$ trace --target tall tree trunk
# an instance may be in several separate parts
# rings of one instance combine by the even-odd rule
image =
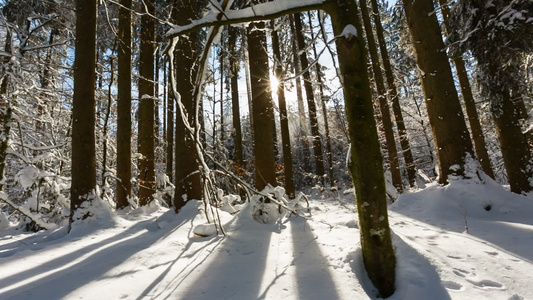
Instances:
[[[523,134],[520,122],[521,116],[521,109],[512,97],[510,92],[507,90],[502,92],[502,99],[499,101],[493,101],[491,108],[496,129],[500,142],[503,160],[507,173],[511,191],[518,194],[529,192],[533,190],[530,180],[533,176],[531,154],[526,136]],[[522,96],[517,94],[516,99]]]
[[[404,0],[404,8],[410,33],[412,38],[416,54],[416,58],[424,91],[429,120],[433,134],[440,172],[439,180],[440,184],[446,184],[449,175],[464,176],[466,156],[474,157],[472,144],[461,107],[443,42],[439,25],[434,10],[433,2],[429,0]]]
[[[6,72],[2,72],[2,76],[0,79],[0,129],[2,133],[0,137],[0,191],[3,189],[5,162],[7,154],[7,148],[8,148],[11,125],[12,108],[7,93],[9,81],[9,74]],[[6,32],[4,52],[7,53],[12,53],[11,49],[12,37],[10,29],[7,29]],[[2,71],[4,71],[4,67],[8,64],[9,60],[9,56],[4,56],[3,62]]]
[[[331,9],[331,18],[334,36],[338,37],[336,41],[340,71],[343,78],[343,88],[351,145],[348,167],[352,176],[357,202],[357,210],[359,218],[361,243],[364,264],[369,277],[380,293],[381,297],[386,298],[394,293],[396,260],[392,246],[388,217],[386,198],[386,192],[382,161],[369,83],[364,42],[361,35],[362,29],[359,21],[356,2],[347,0],[335,0]]]
[[[187,113],[187,116],[182,116],[178,109],[176,114],[175,153],[176,160],[175,163],[175,193],[174,202],[175,210],[178,211],[184,206],[186,201],[192,199],[202,200],[202,190],[198,159],[194,141],[191,134],[185,128],[184,120],[187,120],[193,127],[196,122],[196,100],[193,95],[194,89],[193,82],[195,79],[198,71],[198,67],[195,63],[198,56],[198,36],[194,33],[180,38],[176,46],[175,64],[176,74],[176,84],[177,90],[181,97],[181,101]],[[176,9],[174,12],[173,18],[177,25],[184,25],[196,17],[196,1],[188,0],[175,0]]]
[[[139,62],[139,72],[140,76],[139,83],[139,97],[138,146],[139,152],[142,156],[139,160],[139,205],[142,206],[146,205],[152,201],[155,190],[155,119],[154,121],[155,114],[154,109],[155,105],[154,96],[154,58],[155,24],[152,17],[155,13],[155,7],[151,0],[146,0],[145,6],[148,11],[141,16],[141,30]]]
[[[230,82],[232,102],[232,117],[234,132],[233,130],[234,152],[235,165],[236,174],[240,176],[244,175],[243,152],[241,122],[240,115],[238,81],[239,62],[237,58],[236,44],[238,29],[229,25],[229,42],[228,40],[230,54],[229,59],[231,77]]]
[[[174,154],[174,114],[175,116],[174,105],[175,100],[171,89],[171,85],[168,85],[167,88],[168,89],[167,96],[167,109],[166,113],[167,117],[166,134],[166,147],[167,145],[166,152],[166,173],[172,183],[174,177],[173,174],[173,170],[174,160],[173,162]]]
[[[295,14],[294,16],[296,39],[300,53],[300,61],[303,72],[304,86],[306,93],[309,114],[309,118],[312,138],[313,140],[313,152],[315,159],[315,169],[316,175],[320,176],[322,184],[324,179],[324,166],[322,150],[322,144],[320,134],[316,108],[316,104],[314,98],[313,86],[311,80],[309,70],[309,66],[306,49],[306,45],[303,33],[303,29],[300,14]]]
[[[392,181],[393,184],[399,192],[403,192],[403,187],[397,151],[391,115],[387,100],[387,93],[384,82],[379,59],[378,52],[366,1],[367,0],[359,0],[361,12],[367,39],[367,43],[370,54],[372,64],[372,68],[374,76],[379,104],[386,141],[388,155],[391,169]]]
[[[132,51],[131,46],[132,42],[131,13],[132,0],[121,0],[119,8],[118,47],[118,76],[117,83],[118,87],[117,116],[117,177],[118,179],[116,187],[117,202],[117,209],[123,208],[129,205],[128,199],[132,198],[132,187],[131,182],[132,174],[131,165],[132,161],[131,156],[131,149],[132,145],[131,138],[132,133],[131,110],[131,75],[132,71],[131,67],[132,55]]]
[[[272,104],[272,99],[270,91],[270,85],[267,47],[264,22],[256,22],[249,25],[247,34],[248,38],[248,48],[250,64],[250,74],[252,94],[253,125],[254,145],[255,163],[256,167],[255,172],[255,185],[258,190],[262,190],[269,184],[273,186],[277,185],[276,179],[272,124],[274,116]]]
[[[292,150],[291,149],[289,125],[285,95],[284,88],[284,84],[282,80],[284,74],[283,69],[280,50],[280,46],[278,34],[276,30],[273,30],[271,34],[272,36],[272,48],[274,55],[274,64],[275,74],[278,80],[277,92],[280,112],[280,121],[282,145],[285,180],[285,186],[286,192],[290,199],[295,198],[295,191],[293,175]],[[275,28],[275,23],[271,20],[271,28]]]
[[[71,186],[71,207],[69,225],[75,221],[75,214],[79,206],[85,201],[90,201],[90,196],[96,188],[96,161],[95,138],[95,103],[96,65],[96,34],[97,0],[76,0],[76,32],[74,70],[74,89],[72,109],[72,164],[71,173],[72,177]]]
[[[416,165],[412,153],[403,117],[399,100],[398,92],[395,81],[384,36],[384,31],[381,23],[379,7],[378,8],[377,0],[371,0],[373,11],[374,22],[378,39],[379,46],[388,87],[388,94],[392,103],[392,106],[396,124],[400,138],[400,143],[407,170],[408,178],[411,187],[415,187],[416,177]]]
[[[114,81],[114,57],[110,55],[109,59],[110,71],[110,79],[108,83],[107,95],[108,102],[107,100],[106,111],[103,126],[103,131],[102,135],[103,139],[102,160],[101,185],[103,188],[106,184],[107,162],[108,134],[109,128],[109,120],[111,112],[112,100],[112,88]],[[116,40],[111,51],[112,55],[115,52]],[[102,189],[102,196],[103,198],[104,189]]]
[[[303,151],[303,164],[304,162],[303,170],[306,172],[311,172],[310,153],[309,145],[307,137],[307,126],[305,110],[303,99],[301,80],[299,75],[301,74],[301,67],[299,58],[298,53],[299,52],[298,47],[296,40],[296,32],[294,24],[294,19],[293,15],[290,15],[290,24],[291,34],[293,38],[292,44],[292,48],[294,57],[294,72],[296,76],[295,81],[296,86],[297,100],[299,120],[299,127],[298,134],[300,145]]]
[[[460,57],[454,57],[453,61],[455,65],[457,77],[459,81],[461,92],[464,102],[473,139],[472,138],[474,144],[475,152],[484,172],[492,178],[494,179],[494,174],[490,163],[490,159],[487,150],[482,128],[480,123],[476,106],[468,76],[463,59]],[[450,14],[447,0],[439,0],[443,17],[443,23],[447,33],[450,33],[450,29],[446,22],[448,19]]]
[[[221,151],[223,152],[225,147],[224,146],[225,137],[224,126],[224,48],[223,50],[221,46],[221,51],[219,56],[220,62],[220,96],[220,141]],[[223,29],[221,29],[221,37],[223,34]]]
[[[315,64],[315,69],[317,80],[319,86],[322,108],[322,113],[324,122],[326,142],[326,156],[328,163],[328,173],[330,180],[330,186],[333,187],[335,186],[335,181],[333,175],[333,165],[332,152],[330,132],[329,127],[329,123],[327,115],[327,109],[326,104],[327,98],[324,94],[324,86],[320,65],[317,61]],[[311,40],[315,41],[315,36],[313,30],[312,19],[310,11],[307,12],[310,26],[311,36]],[[316,47],[316,43],[312,43],[312,48],[315,59],[318,60],[319,58]]]

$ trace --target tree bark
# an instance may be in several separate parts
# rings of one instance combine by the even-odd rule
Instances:
[[[264,22],[256,22],[249,25],[247,34],[248,38],[248,48],[250,64],[250,77],[252,93],[253,127],[254,143],[255,165],[255,185],[258,190],[262,190],[269,184],[273,186],[277,186],[275,167],[275,159],[274,155],[272,121],[274,117],[270,87],[268,59],[267,47]]]
[[[490,159],[487,150],[482,128],[479,119],[475,101],[472,92],[468,76],[463,59],[460,57],[454,57],[453,61],[455,65],[457,77],[459,81],[461,92],[465,106],[472,135],[475,152],[483,170],[487,175],[494,179],[494,174],[490,163]],[[450,33],[450,29],[447,23],[450,13],[448,6],[448,2],[445,0],[439,0],[443,17],[443,23],[447,33]]]
[[[305,88],[308,108],[313,148],[313,153],[315,160],[315,174],[321,178],[320,180],[323,185],[324,182],[324,163],[323,158],[321,137],[320,134],[316,108],[316,104],[314,98],[314,93],[309,71],[309,66],[306,49],[306,45],[303,33],[303,28],[300,14],[295,14],[294,16],[296,39],[300,53],[300,61],[303,72],[304,88]]]
[[[514,99],[511,99],[511,95],[509,91],[502,91],[502,99],[493,102],[491,106],[493,116],[496,129],[500,142],[503,160],[507,172],[508,180],[512,192],[520,194],[529,192],[533,190],[530,180],[533,176],[533,171],[531,167],[531,154],[526,136],[523,134],[520,122],[521,116],[521,109]],[[522,97],[518,94],[517,98]]]
[[[404,160],[406,165],[409,183],[411,187],[415,187],[416,177],[416,165],[412,153],[410,144],[402,114],[398,93],[388,52],[384,36],[384,31],[381,23],[379,7],[376,0],[371,0],[373,11],[374,22],[378,39],[379,46],[388,87],[388,94],[392,103],[393,112],[400,139],[400,143]]]
[[[298,140],[302,149],[303,159],[303,170],[306,172],[311,172],[310,153],[309,145],[307,137],[308,132],[306,122],[305,106],[304,108],[302,89],[300,76],[296,76],[295,81],[296,89],[299,120]],[[301,67],[298,54],[298,46],[296,40],[296,34],[294,26],[294,19],[293,15],[290,15],[290,20],[291,34],[293,38],[292,45],[294,56],[294,71],[295,75],[301,74]]]
[[[234,149],[235,171],[238,176],[242,176],[244,173],[243,154],[242,137],[241,122],[240,115],[238,81],[239,62],[237,58],[236,44],[238,29],[231,26],[228,28],[229,32],[229,42],[228,40],[230,54],[229,59],[230,69],[231,75],[230,82],[232,102],[232,111],[233,133]]]
[[[132,174],[131,165],[132,161],[131,156],[131,134],[132,136],[131,123],[131,71],[132,51],[131,46],[132,40],[131,17],[131,12],[132,0],[121,0],[119,8],[118,47],[118,76],[117,83],[118,87],[117,114],[117,176],[118,180],[116,186],[117,203],[116,205],[117,209],[123,208],[129,205],[128,199],[132,198],[132,187],[131,182]]]
[[[367,44],[370,54],[372,66],[377,92],[378,103],[382,118],[383,130],[384,130],[392,178],[392,183],[400,193],[403,191],[403,187],[399,163],[391,115],[387,100],[387,93],[381,69],[376,43],[373,32],[367,5],[365,0],[359,0],[364,27],[367,39]]]
[[[181,97],[181,101],[187,113],[186,117],[179,113],[176,114],[175,153],[176,158],[175,167],[175,193],[174,202],[175,210],[178,211],[184,206],[186,201],[191,199],[195,199],[199,200],[203,198],[202,193],[201,179],[199,172],[199,166],[195,143],[191,135],[185,128],[184,120],[187,120],[194,127],[196,123],[196,100],[193,95],[194,89],[193,83],[196,78],[198,67],[195,63],[198,56],[198,36],[194,33],[180,38],[176,46],[175,64],[176,76],[176,84],[177,90]],[[176,9],[174,12],[173,18],[177,25],[181,25],[185,24],[196,17],[196,1],[188,0],[175,0]]]
[[[278,80],[277,94],[278,98],[280,114],[280,121],[282,145],[284,174],[285,174],[285,185],[286,193],[290,199],[295,199],[295,191],[293,175],[293,171],[292,154],[290,138],[289,123],[284,88],[284,83],[281,82],[284,74],[281,58],[279,38],[277,31],[273,30],[271,34],[272,36],[272,48],[274,56],[274,64],[275,74]],[[275,29],[275,23],[271,20],[271,27]]]
[[[7,94],[9,81],[9,75],[7,72],[1,72],[4,73],[0,79],[0,128],[2,133],[0,136],[0,192],[3,188],[3,183],[6,155],[7,157],[7,148],[8,148],[11,125],[12,110],[10,101]],[[8,28],[6,32],[4,52],[7,53],[12,53],[11,49],[12,37],[11,32]],[[9,57],[5,56],[3,62],[2,71],[4,71],[4,67],[9,63]]]
[[[413,41],[428,112],[429,121],[432,129],[440,173],[439,180],[440,184],[446,184],[449,175],[454,175],[464,177],[465,173],[465,164],[467,156],[474,157],[472,144],[461,107],[443,42],[439,25],[434,10],[433,2],[429,0],[404,0],[404,8],[410,33]]]
[[[154,95],[154,59],[155,23],[151,15],[155,15],[155,8],[151,0],[147,0],[145,4],[148,14],[141,15],[141,30],[139,62],[139,110],[138,133],[138,144],[139,152],[142,156],[139,160],[139,205],[142,206],[149,204],[153,199],[153,195],[155,192],[155,128],[155,114],[154,110],[155,106]]]
[[[173,174],[173,170],[174,160],[173,162],[174,154],[174,117],[175,113],[174,104],[175,100],[173,94],[171,90],[171,85],[168,85],[167,88],[169,90],[167,93],[167,109],[166,113],[167,117],[166,134],[166,173],[172,183],[174,177]]]
[[[322,107],[322,112],[324,123],[326,143],[326,156],[328,163],[328,173],[330,180],[330,186],[333,187],[336,185],[333,175],[333,163],[332,154],[331,139],[330,134],[328,117],[326,104],[327,98],[324,94],[324,87],[320,65],[317,61],[315,64],[315,70],[316,74],[317,82],[319,86],[320,96],[320,100]],[[311,36],[311,40],[315,40],[315,36],[313,30],[312,19],[310,11],[307,12],[310,26]],[[312,46],[314,57],[316,60],[320,59],[317,52],[316,43],[313,43]]]
[[[364,42],[361,35],[362,30],[358,17],[357,7],[355,1],[336,0],[330,11],[334,35],[338,37],[336,41],[340,71],[343,78],[343,88],[351,145],[348,167],[352,177],[356,196],[363,261],[369,277],[380,293],[381,297],[385,298],[393,294],[395,282],[395,269],[396,261],[391,241],[386,199],[386,192],[382,161],[369,83]]]
[[[75,222],[74,215],[79,206],[86,200],[90,201],[90,196],[96,189],[96,161],[95,138],[95,108],[96,62],[96,34],[97,0],[76,0],[76,30],[74,72],[74,89],[72,109],[72,164],[71,173],[72,177],[71,186],[71,208],[69,224]]]

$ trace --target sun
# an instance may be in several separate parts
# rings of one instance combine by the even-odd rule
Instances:
[[[278,86],[280,82],[276,76],[270,76],[270,88],[272,92],[273,93],[277,93]]]

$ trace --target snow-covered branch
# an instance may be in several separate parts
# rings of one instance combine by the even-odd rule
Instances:
[[[190,24],[182,26],[175,26],[166,33],[167,38],[172,38],[181,35],[193,32],[204,27],[229,25],[233,24],[274,19],[289,14],[312,10],[324,10],[330,0],[277,0],[275,1],[258,4],[247,8],[236,10],[226,10],[222,16],[219,12],[208,12],[202,19],[196,20],[192,20]]]

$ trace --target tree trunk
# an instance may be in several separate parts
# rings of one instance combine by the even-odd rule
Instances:
[[[416,177],[416,165],[412,153],[411,148],[402,114],[398,93],[388,52],[384,36],[384,31],[381,22],[379,8],[376,0],[371,0],[373,11],[374,22],[378,39],[379,46],[388,87],[388,94],[392,103],[393,111],[400,139],[400,143],[407,170],[408,178],[411,187],[415,187]]]
[[[0,79],[0,129],[2,133],[0,136],[0,191],[3,189],[5,162],[7,154],[7,150],[9,142],[9,138],[11,126],[11,119],[12,113],[11,104],[8,97],[7,92],[8,85],[9,81],[9,76],[7,72],[2,72],[2,76]],[[11,32],[8,28],[6,32],[4,52],[7,53],[12,53],[11,48],[11,42],[12,37]],[[3,64],[2,69],[7,65],[9,61],[9,57],[5,56],[3,60]]]
[[[322,107],[322,111],[324,123],[325,130],[326,144],[326,156],[328,163],[328,173],[330,180],[330,186],[333,187],[335,186],[335,181],[333,175],[333,163],[332,154],[331,139],[330,134],[328,117],[327,116],[326,97],[324,94],[324,87],[320,65],[317,60],[315,64],[315,70],[320,92],[320,96]],[[311,36],[311,40],[315,40],[313,29],[311,13],[309,11],[307,12],[310,26]],[[316,47],[316,43],[312,43],[312,48],[315,59],[318,60],[319,58]]]
[[[273,111],[270,85],[267,47],[264,22],[256,22],[249,25],[247,34],[248,38],[248,48],[250,64],[250,76],[252,93],[253,127],[254,143],[256,188],[261,191],[269,184],[273,186],[277,185],[276,179],[272,124],[274,116]]]
[[[138,144],[139,152],[142,156],[139,160],[139,205],[142,206],[149,204],[153,199],[153,195],[155,192],[155,133],[154,129],[155,123],[154,119],[155,115],[154,109],[155,105],[154,96],[154,50],[155,32],[154,21],[151,15],[155,15],[155,8],[151,0],[145,2],[147,13],[141,16],[141,30],[139,62],[139,110],[138,133]]]
[[[232,112],[234,148],[235,170],[237,175],[240,176],[244,175],[243,152],[241,122],[240,115],[238,81],[239,62],[237,58],[236,44],[238,29],[229,25],[229,49],[230,53],[229,60],[231,76],[230,81],[232,104]]]
[[[301,68],[299,59],[298,54],[298,46],[295,40],[296,36],[296,31],[294,27],[294,17],[290,14],[290,20],[291,34],[293,38],[292,45],[294,56],[294,72],[296,76],[295,81],[296,86],[297,100],[299,120],[299,126],[298,137],[303,154],[303,164],[304,162],[303,170],[306,172],[311,172],[310,155],[310,151],[307,136],[307,130],[305,109],[303,101],[302,89],[300,76],[301,72]]]
[[[225,138],[224,125],[224,66],[224,50],[222,49],[223,45],[221,45],[221,51],[219,56],[220,62],[220,117],[220,139],[221,153],[223,153],[225,148],[224,145]],[[221,29],[221,39],[223,39],[223,29]]]
[[[393,184],[400,193],[403,191],[403,187],[397,151],[391,115],[387,100],[387,93],[384,82],[379,59],[378,52],[373,32],[367,5],[365,0],[359,0],[361,12],[367,39],[367,43],[370,54],[372,64],[372,68],[374,76],[379,104],[385,136],[390,165]]]
[[[439,25],[434,10],[433,2],[429,0],[404,0],[404,8],[409,29],[416,53],[416,57],[426,101],[429,120],[432,130],[440,173],[439,180],[440,184],[446,184],[449,175],[465,176],[465,163],[468,156],[474,158],[472,144],[461,107],[443,42]]]
[[[167,89],[169,90],[167,93],[167,108],[166,115],[167,113],[166,138],[166,173],[172,183],[174,177],[173,174],[173,170],[174,160],[173,162],[174,154],[174,114],[175,116],[174,105],[175,100],[171,89],[171,85],[168,85]]]
[[[277,31],[273,30],[272,33],[272,49],[274,54],[275,74],[278,80],[277,92],[280,112],[280,121],[282,145],[285,180],[285,186],[286,192],[290,199],[295,199],[295,191],[293,175],[292,150],[291,149],[289,125],[285,95],[284,88],[284,83],[281,81],[283,77],[283,69],[281,57],[279,39]],[[273,20],[270,27],[275,28],[275,24]]]
[[[102,160],[102,167],[101,178],[102,182],[101,185],[103,188],[106,184],[107,162],[107,157],[109,122],[111,112],[112,100],[112,88],[114,81],[114,57],[110,55],[109,59],[110,71],[110,79],[108,85],[108,91],[107,89],[108,95],[108,99],[106,107],[106,111],[103,125],[102,134],[103,139]],[[116,40],[111,51],[112,55],[115,52]],[[104,189],[102,189],[102,198],[103,196]]]
[[[351,146],[348,167],[352,176],[357,202],[363,261],[369,277],[380,293],[381,297],[385,298],[393,294],[395,282],[395,255],[392,247],[387,208],[385,184],[382,161],[370,90],[370,85],[367,73],[367,66],[364,42],[361,34],[362,30],[358,17],[357,7],[355,1],[336,0],[331,10],[331,17],[334,35],[338,37],[336,41],[340,71],[343,78],[343,87]]]
[[[96,34],[97,0],[76,0],[76,32],[74,69],[74,90],[72,108],[72,164],[71,173],[72,177],[71,186],[71,209],[69,221],[70,226],[75,220],[75,213],[79,206],[86,200],[90,201],[90,196],[96,188],[96,161],[95,138],[95,108],[96,62]]]
[[[132,161],[131,156],[131,138],[132,132],[131,125],[131,72],[132,53],[131,44],[132,40],[131,17],[131,12],[132,0],[121,0],[119,8],[118,47],[118,76],[117,83],[118,87],[117,114],[117,178],[118,178],[116,190],[117,200],[117,209],[123,208],[129,205],[128,199],[132,198],[132,187],[131,182],[132,174],[131,165]]]
[[[501,149],[504,163],[507,173],[511,191],[518,194],[529,192],[533,190],[530,180],[533,175],[533,171],[531,167],[531,153],[529,149],[527,139],[522,131],[520,121],[521,113],[521,109],[511,97],[510,91],[503,91],[501,101],[493,101],[491,108],[497,133],[500,141]],[[519,94],[517,98],[521,97]]]
[[[300,14],[295,14],[294,16],[296,39],[300,52],[300,59],[301,67],[303,70],[304,88],[305,88],[308,107],[311,132],[311,134],[313,141],[313,152],[315,159],[315,174],[320,176],[322,184],[324,179],[324,166],[322,150],[322,144],[319,129],[319,127],[313,89],[309,71],[309,65],[307,56],[305,40],[303,34],[303,29]]]
[[[186,131],[184,120],[187,120],[193,127],[196,122],[196,100],[193,95],[194,89],[193,83],[196,77],[198,71],[198,67],[195,63],[198,55],[198,36],[194,33],[180,38],[176,46],[175,64],[176,76],[176,84],[177,90],[181,97],[181,101],[188,115],[184,116],[180,113],[176,113],[175,154],[176,159],[175,164],[175,193],[174,202],[175,210],[178,211],[184,206],[186,201],[192,199],[202,200],[202,188],[195,142],[192,137],[191,133]],[[176,8],[173,18],[177,25],[183,25],[196,17],[196,1],[188,0],[175,0]]]
[[[463,98],[474,143],[475,152],[484,172],[492,178],[494,179],[494,174],[490,163],[490,159],[487,150],[482,128],[479,119],[474,98],[472,92],[468,76],[463,59],[459,57],[452,58],[456,68],[457,77],[459,81],[461,92]],[[439,0],[443,17],[443,23],[447,33],[450,33],[450,29],[446,22],[448,19],[450,14],[447,0]]]

